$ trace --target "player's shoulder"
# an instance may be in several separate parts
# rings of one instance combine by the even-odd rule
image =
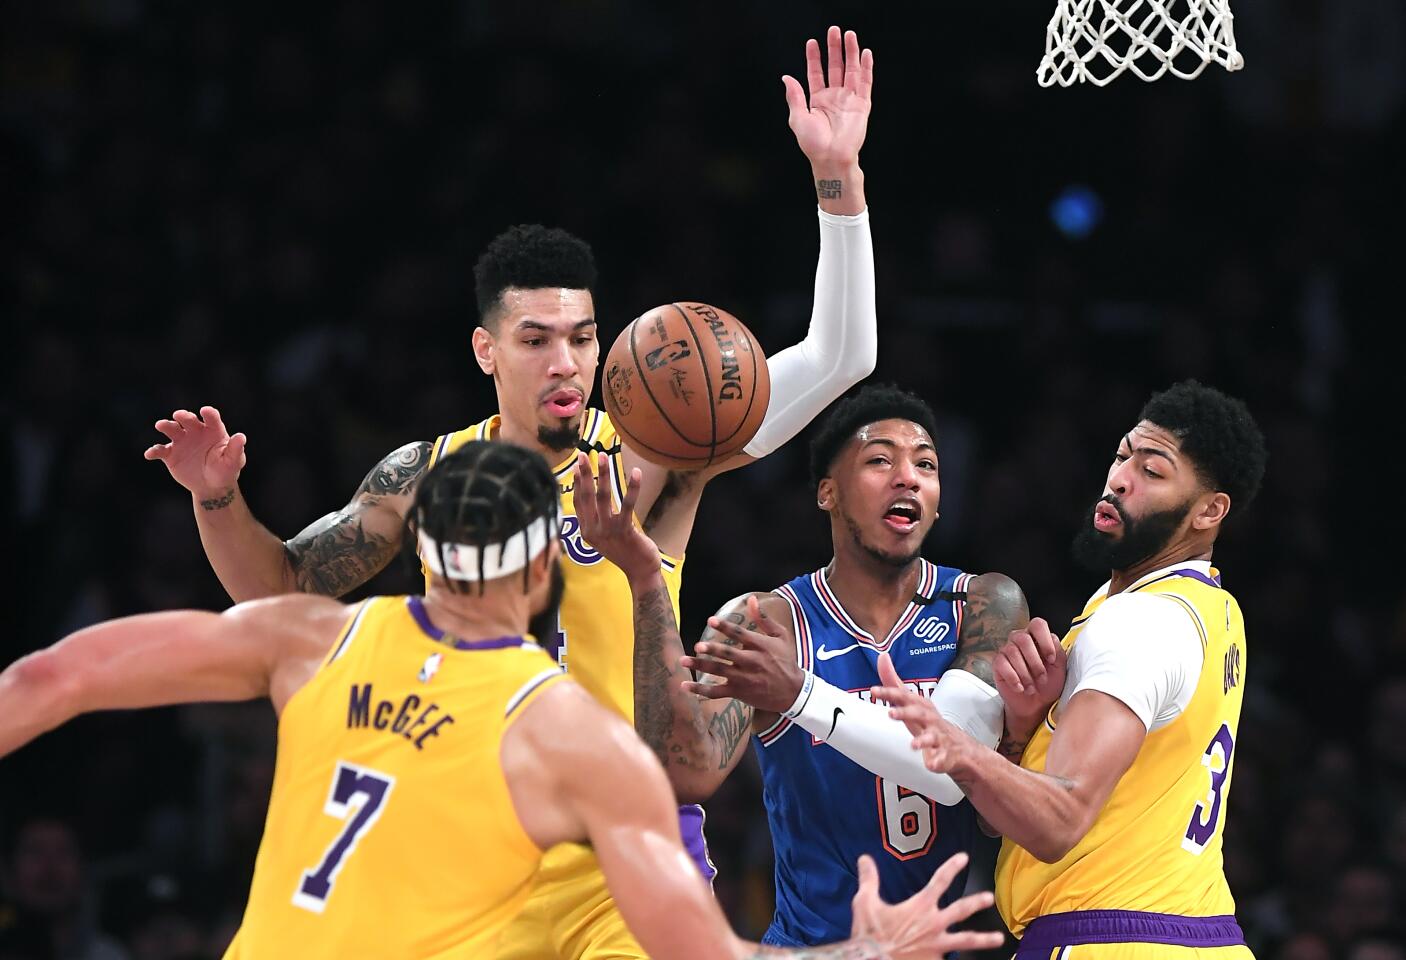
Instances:
[[[1099,649],[1126,648],[1137,651],[1139,656],[1147,657],[1165,652],[1183,640],[1188,640],[1200,648],[1198,636],[1182,605],[1171,598],[1154,592],[1137,591],[1116,594],[1103,601],[1089,618],[1080,635],[1078,644],[1087,654]]]
[[[243,602],[228,609],[221,615],[233,620],[243,632],[259,635],[271,641],[280,658],[318,660],[342,633],[350,619],[370,601],[349,605],[325,596],[301,593],[293,593]]]
[[[731,619],[735,622],[746,624],[747,620],[749,601],[755,599],[762,615],[775,622],[785,630],[790,630],[792,626],[791,608],[785,599],[775,591],[752,591],[737,596],[720,606],[715,616],[721,619]]]
[[[439,435],[429,442],[431,451],[430,460],[431,465],[471,441],[490,439],[496,434],[500,418],[499,414],[494,412],[482,419],[476,421],[467,426]]]
[[[618,715],[605,707],[581,685],[565,674],[559,674],[533,700],[514,712],[512,727],[532,745],[534,754],[540,761],[569,760],[579,757],[583,750],[599,750],[603,748],[647,750],[630,725]]]
[[[274,624],[292,626],[330,622],[343,623],[357,605],[349,605],[325,596],[306,593],[291,593],[241,602],[227,609],[223,615],[241,621],[261,625]]]
[[[964,587],[969,599],[978,598],[991,602],[1025,605],[1026,598],[1019,584],[1014,578],[1002,573],[993,571],[971,576]]]

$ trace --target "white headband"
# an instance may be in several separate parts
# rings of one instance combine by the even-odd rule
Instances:
[[[522,570],[545,549],[560,529],[555,509],[551,514],[540,517],[525,528],[505,537],[505,542],[486,545],[482,550],[476,546],[453,543],[440,544],[421,529],[417,532],[420,554],[425,563],[434,574],[453,580],[466,581],[480,581],[480,561],[483,581],[493,580]],[[447,563],[447,570],[442,564],[442,557]]]

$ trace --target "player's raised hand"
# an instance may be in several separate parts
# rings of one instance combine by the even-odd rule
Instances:
[[[1062,694],[1066,676],[1067,654],[1058,637],[1051,632],[1047,622],[1041,618],[1033,618],[1024,630],[1012,631],[1006,644],[998,650],[992,662],[995,685],[1004,702],[1008,728],[1015,730],[1031,729],[1040,722],[1053,704]]]
[[[186,410],[176,410],[171,419],[157,420],[154,428],[167,437],[170,442],[151,446],[144,453],[144,459],[163,461],[176,481],[202,499],[223,497],[232,491],[246,462],[245,447],[247,438],[243,433],[229,434],[217,410],[209,405],[200,408],[199,415]]]
[[[828,74],[822,69],[820,45],[814,38],[806,42],[806,77],[809,99],[798,81],[789,75],[783,77],[789,113],[788,122],[801,148],[813,165],[820,168],[845,167],[857,164],[860,149],[865,139],[870,111],[873,76],[873,53],[867,49],[861,50],[854,30],[841,34],[839,26],[830,26],[826,37]]]
[[[582,537],[631,579],[659,574],[661,561],[657,545],[634,523],[634,508],[640,493],[643,472],[637,468],[631,471],[619,511],[615,511],[609,483],[604,480],[598,482],[592,474],[589,459],[585,454],[578,453],[575,471],[573,502]],[[603,471],[610,466],[602,459]]]
[[[734,698],[757,709],[779,713],[789,708],[799,695],[803,680],[801,669],[796,662],[793,644],[779,625],[767,616],[754,596],[747,599],[745,618],[708,618],[709,629],[720,636],[720,641],[702,641],[695,646],[697,656],[680,658],[680,664],[685,668],[720,679],[722,683],[683,682],[685,691],[710,699]]]
[[[852,937],[871,939],[885,950],[886,955],[897,960],[933,960],[951,952],[997,948],[1004,942],[1004,934],[991,931],[950,931],[951,927],[993,904],[992,893],[982,892],[964,897],[941,909],[936,909],[940,898],[969,860],[966,853],[957,853],[941,865],[923,888],[907,900],[897,904],[884,903],[879,894],[878,870],[869,855],[860,856],[858,864],[859,889],[852,902]]]

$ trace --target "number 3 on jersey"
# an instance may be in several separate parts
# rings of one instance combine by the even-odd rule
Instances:
[[[368,832],[378,819],[395,783],[394,777],[380,772],[339,760],[324,811],[329,815],[348,822],[327,850],[317,867],[304,872],[292,900],[294,905],[318,914],[323,912],[339,872],[363,835]]]
[[[935,838],[936,806],[934,801],[884,778],[876,777],[876,789],[880,827],[885,849],[898,860],[911,860],[929,853]]]
[[[1225,782],[1229,773],[1234,744],[1233,736],[1228,726],[1223,723],[1203,754],[1201,762],[1210,772],[1210,789],[1204,803],[1197,801],[1182,843],[1184,849],[1198,856],[1214,835],[1217,828],[1224,799]]]

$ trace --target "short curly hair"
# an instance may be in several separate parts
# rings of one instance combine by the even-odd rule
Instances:
[[[1140,419],[1169,431],[1178,439],[1183,454],[1192,462],[1200,479],[1210,490],[1227,492],[1234,507],[1243,510],[1253,502],[1261,487],[1267,460],[1267,450],[1264,436],[1244,402],[1190,378],[1153,395],[1142,409]]]
[[[501,304],[500,295],[508,288],[536,289],[555,288],[592,290],[598,276],[592,248],[584,241],[564,229],[546,227],[539,224],[514,225],[493,239],[474,265],[476,305],[485,326],[494,323]]]
[[[813,485],[828,475],[841,451],[860,427],[886,419],[903,419],[919,424],[936,442],[935,414],[929,405],[919,397],[892,384],[870,384],[838,402],[825,417],[810,443],[810,472]]]

